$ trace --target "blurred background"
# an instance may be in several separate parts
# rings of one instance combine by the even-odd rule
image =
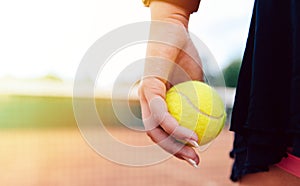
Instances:
[[[18,0],[0,1],[0,21],[1,25],[0,36],[0,173],[0,185],[174,185],[234,185],[229,180],[231,161],[228,155],[230,150],[233,137],[228,127],[237,78],[246,42],[253,4],[253,0],[202,0],[199,11],[191,16],[190,25],[190,31],[197,36],[208,46],[215,57],[222,72],[206,74],[218,82],[224,76],[227,88],[225,101],[228,114],[227,126],[220,136],[208,150],[200,154],[202,160],[198,169],[194,169],[186,163],[173,158],[156,165],[145,167],[129,167],[116,164],[105,159],[92,150],[81,135],[75,120],[72,105],[73,83],[77,68],[86,51],[95,41],[105,34],[121,26],[135,22],[151,20],[149,9],[144,7],[141,1],[123,0],[112,1],[96,0],[30,0],[24,1]],[[133,131],[121,126],[112,109],[109,97],[113,81],[112,75],[118,71],[105,74],[105,80],[100,87],[100,93],[96,100],[97,109],[110,133],[120,140],[130,144],[153,144],[145,134]],[[146,43],[124,49],[119,55],[111,59],[117,64],[144,58]],[[140,118],[139,102],[134,98],[131,102],[132,111]],[[225,87],[216,87],[223,90]]]

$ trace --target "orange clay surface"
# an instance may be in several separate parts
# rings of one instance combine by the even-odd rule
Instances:
[[[185,162],[174,158],[152,166],[142,167],[131,167],[119,165],[109,161],[103,158],[92,150],[83,139],[78,129],[74,128],[67,128],[63,129],[48,129],[34,130],[6,129],[0,131],[0,185],[7,186],[14,186],[18,185],[27,186],[120,186],[184,186],[214,186],[235,185],[229,180],[230,170],[232,162],[228,155],[232,145],[233,135],[230,131],[224,130],[208,150],[200,154],[201,158],[201,162],[199,168],[194,168]],[[150,140],[144,133],[130,132],[127,130],[116,128],[108,129],[114,136],[120,140],[133,145],[153,144]]]

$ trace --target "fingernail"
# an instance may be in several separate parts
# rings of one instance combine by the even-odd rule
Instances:
[[[189,158],[184,158],[187,162],[195,168],[198,168],[198,166],[195,161]]]
[[[189,143],[196,148],[199,148],[199,145],[196,141],[192,140],[187,140],[188,142]]]

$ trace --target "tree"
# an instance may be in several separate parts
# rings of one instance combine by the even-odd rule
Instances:
[[[241,60],[239,59],[234,59],[223,71],[223,73],[225,81],[227,87],[236,87],[237,85],[238,78],[241,65]]]

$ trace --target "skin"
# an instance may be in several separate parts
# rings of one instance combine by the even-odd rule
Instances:
[[[199,157],[191,145],[184,145],[176,140],[183,140],[195,145],[198,138],[194,132],[186,128],[179,126],[177,121],[168,113],[165,101],[166,92],[172,85],[163,78],[167,76],[172,79],[173,85],[187,80],[178,75],[178,72],[170,67],[158,68],[161,69],[165,69],[160,72],[160,76],[152,77],[148,77],[143,80],[140,86],[139,93],[143,119],[148,136],[165,150],[180,159],[186,160],[186,161],[194,166],[199,164]],[[170,23],[174,25],[169,28],[159,29],[159,33],[169,37],[167,40],[177,46],[181,46],[183,50],[167,45],[159,43],[148,43],[147,52],[147,57],[158,57],[170,61],[179,66],[194,80],[203,80],[203,74],[201,66],[201,62],[196,49],[189,37],[188,32],[188,25],[190,13],[176,6],[163,2],[157,1],[153,1],[150,6],[151,12],[151,17],[152,21],[160,21]],[[150,37],[156,34],[157,30],[151,29]],[[154,67],[158,65],[149,64],[148,69],[156,68]],[[147,74],[147,67],[145,70]]]

